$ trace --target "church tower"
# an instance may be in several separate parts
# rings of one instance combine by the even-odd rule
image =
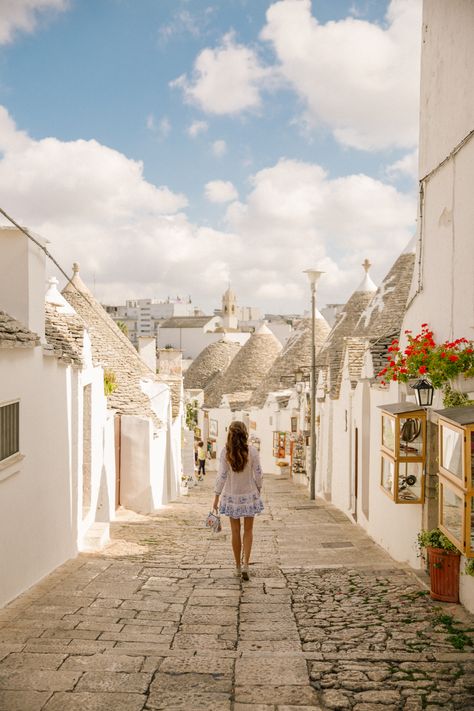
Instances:
[[[237,299],[235,294],[229,286],[222,298],[222,322],[223,328],[237,329],[239,319],[238,314]]]

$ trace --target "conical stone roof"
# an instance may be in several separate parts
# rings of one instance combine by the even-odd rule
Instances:
[[[156,379],[155,375],[143,362],[129,340],[122,332],[100,304],[96,300],[79,275],[79,266],[75,264],[73,277],[62,292],[64,296],[83,320],[90,335],[92,351],[93,363],[102,365],[104,369],[112,371],[115,377],[116,387],[115,391],[107,396],[108,406],[122,414],[132,414],[151,418],[158,427],[160,422],[151,408],[149,399],[141,389],[140,383],[142,379]]]
[[[381,283],[367,307],[361,314],[357,327],[359,336],[379,337],[389,333],[399,333],[404,316],[413,275],[415,260],[415,252],[414,245],[410,246],[399,256]]]
[[[415,239],[413,239],[395,262],[381,283],[371,301],[361,315],[357,327],[357,336],[362,336],[371,341],[371,350],[374,368],[377,373],[385,364],[387,349],[393,339],[399,337],[407,305],[413,276],[415,261]]]
[[[184,376],[184,389],[203,389],[218,375],[224,372],[229,366],[231,362],[241,347],[239,343],[222,339],[222,340],[209,344],[196,358],[191,364]]]
[[[342,376],[344,350],[347,337],[359,336],[358,327],[361,315],[373,299],[377,287],[367,275],[369,263],[367,259],[363,265],[366,275],[357,289],[351,296],[338,316],[335,323],[317,356],[316,363],[318,368],[328,368],[330,388],[330,397],[338,399]]]
[[[273,364],[276,358],[282,349],[281,343],[266,326],[261,326],[248,340],[235,356],[226,371],[219,376],[215,377],[204,390],[204,406],[209,407],[219,407],[224,394],[241,393],[245,391],[254,392],[259,386]]]
[[[300,323],[276,359],[262,382],[252,396],[250,404],[256,407],[262,407],[268,394],[282,388],[282,376],[291,375],[299,369],[308,370],[311,366],[311,345],[312,331],[310,319],[304,319]],[[327,322],[319,312],[315,322],[315,335],[316,353],[322,346],[331,330]]]

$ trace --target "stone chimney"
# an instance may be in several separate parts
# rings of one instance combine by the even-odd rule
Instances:
[[[45,270],[46,255],[37,245],[18,229],[13,227],[0,227],[0,308],[39,336],[43,343],[45,339],[45,323],[44,288],[46,275]],[[38,242],[46,246],[47,242],[35,236]]]
[[[182,376],[182,351],[177,349],[173,349],[160,349],[159,352],[158,371],[160,375],[169,375]]]
[[[145,364],[155,373],[157,372],[156,345],[156,337],[140,336],[138,338],[138,352],[140,357]]]
[[[55,309],[60,313],[72,315],[77,313],[74,309],[58,290],[58,281],[55,277],[51,277],[48,281],[48,288],[45,297],[45,301],[56,308]]]

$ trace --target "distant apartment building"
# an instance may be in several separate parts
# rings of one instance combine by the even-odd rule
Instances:
[[[127,300],[125,305],[104,305],[105,309],[115,322],[122,323],[126,326],[126,333],[134,345],[138,345],[138,338],[142,336],[157,336],[160,323],[167,319],[178,317],[185,317],[201,315],[201,311],[192,304],[191,297],[175,297],[162,301],[155,299],[147,299]]]

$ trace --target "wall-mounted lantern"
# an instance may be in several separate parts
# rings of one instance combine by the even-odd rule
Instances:
[[[419,504],[424,502],[425,486],[426,432],[426,414],[424,410],[413,404],[405,402],[379,406],[382,412],[381,461],[381,489],[397,504]]]
[[[463,553],[469,557],[474,557],[474,407],[458,407],[437,411],[438,419],[439,454],[439,528],[454,544]]]
[[[433,401],[434,387],[427,379],[420,379],[412,386],[415,391],[416,398],[418,406],[423,408],[431,406]]]
[[[298,368],[295,372],[295,381],[296,383],[300,383],[302,382],[304,377],[304,373],[302,369],[300,368]]]

